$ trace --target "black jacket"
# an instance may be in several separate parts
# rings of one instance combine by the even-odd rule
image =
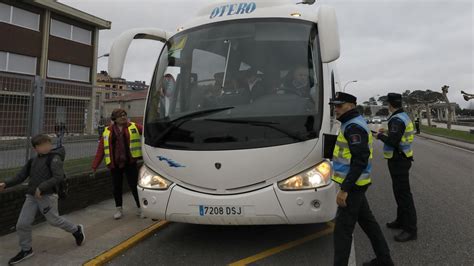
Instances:
[[[63,179],[64,177],[63,161],[65,156],[65,152],[64,147],[62,147],[51,151],[50,155],[39,155],[24,166],[16,176],[5,180],[6,187],[9,187],[17,185],[25,181],[29,177],[27,194],[33,195],[38,187],[42,194],[52,194],[56,192],[56,188]],[[51,159],[50,169],[47,164],[47,160],[49,156],[53,156]]]
[[[352,156],[350,163],[350,169],[348,174],[341,185],[341,189],[346,192],[348,192],[354,189],[360,189],[354,184],[367,166],[370,155],[370,151],[368,143],[369,139],[368,132],[357,124],[349,124],[343,133],[348,142],[350,151]],[[360,115],[357,110],[354,109],[347,112],[338,119],[342,124]],[[366,189],[367,185],[363,187]]]
[[[389,119],[388,127],[388,131],[387,135],[380,133],[377,136],[383,143],[387,145],[395,148],[394,154],[392,160],[403,159],[407,159],[412,160],[412,157],[407,158],[404,153],[398,150],[400,143],[405,131],[406,127],[404,123],[401,119],[397,118],[391,119],[394,115],[405,112],[401,107],[391,115]]]

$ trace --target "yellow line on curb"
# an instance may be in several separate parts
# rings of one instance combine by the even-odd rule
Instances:
[[[138,243],[152,234],[156,231],[169,223],[169,222],[165,221],[161,221],[152,225],[136,234],[123,242],[92,259],[84,263],[83,266],[98,266],[103,265],[110,261],[117,256]]]
[[[333,232],[334,228],[334,223],[332,222],[327,223],[328,228],[300,239],[295,240],[281,245],[264,251],[255,255],[243,259],[233,263],[229,264],[229,266],[243,266],[252,263],[281,252],[292,248],[307,242],[321,237],[329,234]]]

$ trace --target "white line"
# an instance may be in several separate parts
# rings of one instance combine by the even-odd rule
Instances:
[[[355,248],[354,239],[354,235],[353,235],[351,247],[351,251],[348,263],[348,266],[356,266],[356,259]]]

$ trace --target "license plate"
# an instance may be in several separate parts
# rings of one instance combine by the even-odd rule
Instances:
[[[243,216],[243,207],[241,206],[215,206],[199,205],[199,212],[200,216]]]

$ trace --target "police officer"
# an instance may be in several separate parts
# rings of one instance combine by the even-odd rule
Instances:
[[[350,253],[352,241],[352,234],[357,221],[369,238],[377,258],[363,265],[393,265],[388,246],[380,227],[370,209],[365,193],[371,183],[372,136],[366,122],[356,109],[356,97],[346,93],[338,92],[335,98],[329,102],[335,106],[336,117],[341,123],[341,129],[337,139],[333,155],[334,175],[333,180],[340,184],[340,190],[337,195],[337,202],[338,206],[334,236],[334,244],[335,248],[334,257],[334,265],[347,265]]]
[[[393,222],[387,223],[387,227],[393,229],[400,229],[404,230],[398,235],[394,239],[399,242],[404,242],[417,239],[417,217],[412,194],[410,189],[409,176],[409,170],[412,164],[413,158],[413,153],[412,144],[415,132],[413,124],[409,117],[402,108],[402,95],[395,93],[389,93],[387,97],[389,110],[392,114],[389,119],[388,124],[388,134],[384,134],[385,130],[381,129],[378,134],[373,134],[376,138],[381,140],[384,144],[384,156],[388,161],[388,165],[392,180],[393,191],[397,205],[397,217]]]

